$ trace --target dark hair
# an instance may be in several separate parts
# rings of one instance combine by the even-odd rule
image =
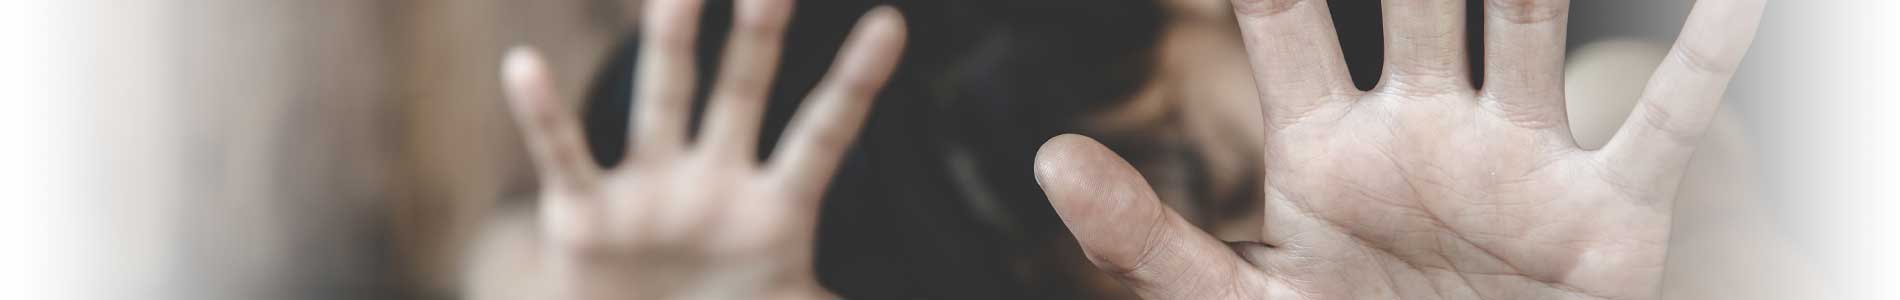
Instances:
[[[786,39],[783,62],[768,104],[760,151],[765,156],[806,92],[816,84],[856,19],[875,5],[892,4],[905,13],[911,37],[900,69],[882,94],[860,138],[828,190],[821,216],[817,263],[820,280],[849,299],[1058,299],[1087,297],[1073,274],[1051,273],[1081,270],[1078,250],[1064,242],[1068,236],[1034,182],[1030,169],[1037,146],[1051,136],[1076,130],[1077,118],[1122,101],[1148,79],[1153,47],[1163,18],[1156,3],[1150,0],[800,0]],[[584,116],[589,144],[601,165],[618,163],[628,122],[638,38],[629,36],[600,71],[589,96]],[[731,0],[708,2],[699,41],[699,106],[703,104],[730,21]]]

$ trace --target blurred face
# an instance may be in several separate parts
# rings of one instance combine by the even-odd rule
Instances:
[[[1224,240],[1249,240],[1260,236],[1263,159],[1264,132],[1261,111],[1237,25],[1226,0],[1162,0],[1168,17],[1154,51],[1154,73],[1143,87],[1128,100],[1087,117],[1084,133],[1103,141],[1139,169],[1162,199],[1188,219]],[[1086,282],[1096,287],[1097,297],[1117,299],[1134,297],[1113,280],[1082,263],[1079,274],[1094,274]]]
[[[1261,182],[1259,176],[1264,136],[1259,105],[1238,28],[1226,0],[1162,0],[1170,16],[1155,51],[1155,73],[1146,85],[1128,101],[1092,116],[1085,126],[1091,135],[1101,137],[1145,173],[1162,198],[1191,220],[1223,238],[1240,239],[1257,235]]]

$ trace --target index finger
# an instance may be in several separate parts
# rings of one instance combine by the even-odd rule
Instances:
[[[503,68],[503,80],[509,102],[541,179],[542,189],[566,189],[572,191],[592,183],[597,172],[584,140],[580,135],[580,127],[573,114],[555,93],[552,81],[544,62],[534,50],[524,47],[518,47],[508,51]]]

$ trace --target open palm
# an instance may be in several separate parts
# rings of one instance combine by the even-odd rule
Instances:
[[[1266,113],[1266,221],[1260,243],[1222,244],[1161,205],[1140,175],[1103,146],[1078,136],[1056,137],[1038,154],[1037,175],[1054,205],[1093,261],[1148,299],[1431,299],[1652,298],[1658,288],[1666,254],[1674,190],[1694,143],[1713,115],[1732,72],[1749,44],[1764,4],[1762,0],[1704,0],[1697,4],[1671,57],[1656,71],[1637,109],[1615,139],[1602,150],[1580,149],[1571,137],[1564,109],[1562,68],[1568,0],[1486,0],[1484,88],[1471,84],[1465,52],[1464,0],[1385,0],[1386,66],[1380,86],[1366,93],[1351,86],[1324,1],[1235,0]]]
[[[657,0],[648,2],[635,99],[639,115],[631,125],[626,163],[604,170],[594,165],[580,135],[579,125],[553,88],[554,84],[539,56],[526,48],[511,51],[503,69],[510,102],[540,178],[536,241],[539,255],[520,259],[530,266],[509,279],[545,281],[543,286],[516,291],[473,293],[476,298],[523,299],[836,299],[818,283],[812,262],[820,198],[868,114],[873,101],[895,69],[907,37],[906,23],[894,7],[880,7],[866,14],[848,38],[826,76],[806,98],[767,162],[756,159],[762,118],[794,2],[781,0],[744,0],[735,2],[733,27],[698,138],[688,139],[696,58],[693,49],[703,0]]]

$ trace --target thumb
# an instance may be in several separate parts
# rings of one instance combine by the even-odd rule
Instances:
[[[1146,299],[1211,299],[1236,296],[1230,294],[1242,270],[1242,261],[1229,247],[1183,219],[1172,209],[1162,204],[1144,178],[1128,163],[1096,141],[1079,135],[1062,135],[1049,140],[1038,150],[1035,166],[1036,178],[1054,208],[1094,265],[1106,271]]]

